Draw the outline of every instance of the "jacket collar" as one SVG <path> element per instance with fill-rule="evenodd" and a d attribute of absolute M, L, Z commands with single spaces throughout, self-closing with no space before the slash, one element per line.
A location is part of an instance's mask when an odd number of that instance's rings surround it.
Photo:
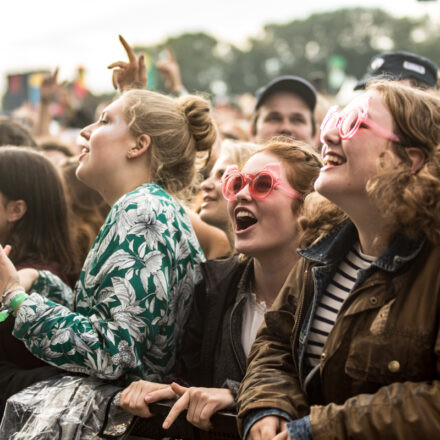
<path fill-rule="evenodd" d="M 358 239 L 358 234 L 355 225 L 349 220 L 348 220 L 313 245 L 305 249 L 297 250 L 300 255 L 311 261 L 325 265 L 331 264 L 341 260 L 349 251 Z M 402 265 L 411 260 L 419 253 L 426 239 L 422 238 L 412 240 L 401 234 L 396 234 L 387 250 L 374 261 L 372 265 L 389 272 L 396 272 Z"/>

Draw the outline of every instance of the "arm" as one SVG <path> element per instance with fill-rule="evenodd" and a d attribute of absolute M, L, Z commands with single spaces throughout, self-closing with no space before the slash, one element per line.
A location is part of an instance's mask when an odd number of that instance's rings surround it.
<path fill-rule="evenodd" d="M 215 259 L 226 255 L 231 252 L 231 247 L 227 235 L 219 228 L 212 226 L 203 221 L 196 213 L 189 209 L 185 209 L 191 221 L 194 230 L 205 255 L 207 259 Z"/>
<path fill-rule="evenodd" d="M 126 373 L 139 377 L 159 380 L 169 372 L 174 362 L 175 345 L 180 316 L 185 313 L 189 300 L 191 265 L 190 256 L 177 248 L 183 244 L 169 230 L 181 235 L 182 226 L 176 220 L 174 208 L 167 205 L 163 207 L 158 203 L 151 213 L 145 213 L 145 197 L 152 195 L 134 192 L 131 196 L 124 199 L 124 209 L 120 206 L 115 206 L 109 216 L 110 220 L 103 227 L 87 259 L 76 288 L 77 298 L 77 314 L 55 304 L 34 293 L 19 307 L 13 335 L 23 340 L 32 353 L 47 362 L 70 371 L 77 371 L 108 379 L 115 379 Z M 187 283 L 175 290 L 184 279 L 171 270 L 184 274 Z M 174 282 L 171 287 L 170 276 L 174 276 Z M 138 209 L 140 203 L 144 208 Z"/>
<path fill-rule="evenodd" d="M 57 78 L 59 68 L 56 68 L 53 74 L 49 74 L 44 78 L 40 88 L 40 103 L 38 111 L 37 119 L 34 130 L 34 136 L 39 137 L 48 136 L 50 133 L 49 127 L 52 119 L 50 113 L 50 104 L 54 97 L 58 89 Z"/>
<path fill-rule="evenodd" d="M 375 394 L 363 394 L 355 396 L 349 399 L 342 405 L 330 404 L 326 406 L 311 406 L 310 421 L 312 433 L 314 440 L 335 439 L 342 439 L 391 438 L 399 440 L 405 440 L 427 438 L 436 438 L 440 430 L 440 381 L 436 380 L 432 382 L 410 382 L 396 383 L 380 388 Z"/>
<path fill-rule="evenodd" d="M 37 278 L 30 288 L 25 290 L 30 291 L 40 292 L 48 299 L 66 307 L 73 310 L 74 295 L 72 289 L 68 286 L 57 276 L 48 271 L 37 271 L 33 270 L 37 273 Z M 19 275 L 20 275 L 27 269 L 19 270 Z M 25 286 L 25 282 L 20 284 Z M 23 278 L 20 276 L 20 282 Z"/>

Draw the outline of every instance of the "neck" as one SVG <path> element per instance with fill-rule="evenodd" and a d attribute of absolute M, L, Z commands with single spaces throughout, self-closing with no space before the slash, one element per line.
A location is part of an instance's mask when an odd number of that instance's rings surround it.
<path fill-rule="evenodd" d="M 123 176 L 119 179 L 115 179 L 110 182 L 108 181 L 104 187 L 104 188 L 98 190 L 98 191 L 109 206 L 113 206 L 119 198 L 128 193 L 132 191 L 138 187 L 143 184 L 151 181 L 151 177 L 149 173 L 142 169 L 140 172 L 133 171 L 130 176 L 126 177 Z"/>
<path fill-rule="evenodd" d="M 358 232 L 362 252 L 367 255 L 377 257 L 381 255 L 387 248 L 389 244 L 390 238 L 386 228 L 386 223 L 381 214 L 374 205 L 366 203 L 365 205 L 355 210 L 348 210 L 346 211 L 352 221 L 356 227 Z"/>
<path fill-rule="evenodd" d="M 254 293 L 261 299 L 265 301 L 267 307 L 270 307 L 275 300 L 287 277 L 292 268 L 299 258 L 295 247 L 293 251 L 279 252 L 276 257 L 273 256 L 265 258 L 261 258 L 255 257 L 253 261 L 254 267 Z"/>

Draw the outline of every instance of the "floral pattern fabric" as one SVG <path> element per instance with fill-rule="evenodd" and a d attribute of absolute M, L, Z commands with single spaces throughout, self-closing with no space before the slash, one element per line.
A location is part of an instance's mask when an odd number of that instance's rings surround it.
<path fill-rule="evenodd" d="M 189 311 L 194 286 L 201 278 L 199 266 L 204 257 L 184 209 L 157 184 L 148 183 L 120 198 L 112 208 L 88 255 L 78 281 L 73 291 L 51 272 L 41 271 L 28 299 L 22 303 L 17 313 L 13 334 L 22 341 L 34 355 L 53 365 L 72 372 L 78 372 L 106 379 L 120 378 L 125 382 L 138 378 L 157 381 L 172 372 L 180 336 Z"/>

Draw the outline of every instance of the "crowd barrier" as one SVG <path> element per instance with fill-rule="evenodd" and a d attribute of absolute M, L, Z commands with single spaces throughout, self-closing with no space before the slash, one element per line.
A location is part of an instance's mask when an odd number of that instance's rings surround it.
<path fill-rule="evenodd" d="M 148 405 L 154 416 L 148 419 L 142 418 L 137 418 L 134 423 L 129 438 L 138 439 L 154 439 L 171 438 L 187 440 L 240 440 L 237 428 L 235 413 L 224 411 L 217 412 L 211 419 L 212 429 L 209 431 L 200 430 L 191 424 L 186 420 L 186 411 L 182 412 L 172 426 L 167 431 L 161 428 L 163 422 L 170 410 L 174 402 L 159 402 Z"/>

